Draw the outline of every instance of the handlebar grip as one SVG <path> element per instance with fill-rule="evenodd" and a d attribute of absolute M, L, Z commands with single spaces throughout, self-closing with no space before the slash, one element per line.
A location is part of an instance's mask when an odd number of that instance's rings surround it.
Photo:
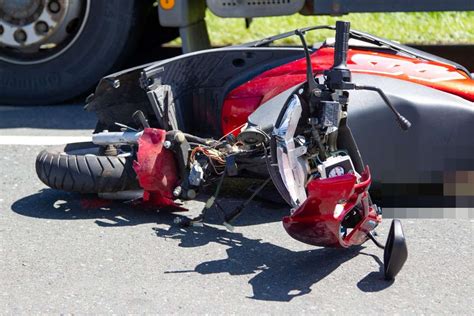
<path fill-rule="evenodd" d="M 334 61 L 333 68 L 339 68 L 341 67 L 346 68 L 347 64 L 347 60 L 348 44 L 350 32 L 350 22 L 338 21 L 336 23 L 336 33 L 335 44 Z"/>

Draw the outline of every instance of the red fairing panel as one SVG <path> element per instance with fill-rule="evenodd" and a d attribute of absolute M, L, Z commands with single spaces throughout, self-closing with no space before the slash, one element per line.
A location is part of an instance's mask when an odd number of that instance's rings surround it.
<path fill-rule="evenodd" d="M 381 220 L 381 216 L 377 214 L 374 205 L 370 205 L 367 192 L 371 182 L 370 171 L 368 166 L 362 175 L 359 184 L 355 175 L 349 174 L 326 179 L 316 179 L 308 183 L 307 190 L 308 197 L 303 204 L 296 209 L 291 216 L 283 217 L 283 225 L 288 234 L 294 238 L 302 242 L 313 245 L 335 247 L 345 247 L 361 244 L 367 240 L 367 233 L 377 226 Z M 361 209 L 363 218 L 346 237 L 341 235 L 341 223 L 345 216 L 357 204 L 362 205 Z"/>
<path fill-rule="evenodd" d="M 178 184 L 177 170 L 173 153 L 163 147 L 163 142 L 165 141 L 166 131 L 160 129 L 146 128 L 143 134 L 138 141 L 138 146 L 137 161 L 134 161 L 134 169 L 137 174 L 140 186 L 144 189 L 144 193 L 143 200 L 153 205 L 166 207 L 166 206 L 179 208 L 173 200 L 173 190 Z"/>
<path fill-rule="evenodd" d="M 470 79 L 465 73 L 445 64 L 382 53 L 352 49 L 348 53 L 348 66 L 353 72 L 373 74 L 390 77 L 413 82 L 457 95 L 470 101 L 474 101 L 474 80 Z M 225 99 L 222 111 L 222 128 L 225 135 L 246 122 L 248 117 L 258 106 L 284 91 L 306 80 L 306 66 L 303 58 L 267 71 L 231 91 Z M 318 50 L 311 56 L 313 67 L 316 73 L 321 73 L 331 67 L 333 62 L 333 48 L 326 47 Z"/>

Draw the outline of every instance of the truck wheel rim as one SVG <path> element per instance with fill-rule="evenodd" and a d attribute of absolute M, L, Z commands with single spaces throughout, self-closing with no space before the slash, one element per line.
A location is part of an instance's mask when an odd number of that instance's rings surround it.
<path fill-rule="evenodd" d="M 86 24 L 90 9 L 90 0 L 0 0 L 0 60 L 18 64 L 32 64 L 43 63 L 58 57 L 70 48 L 81 34 Z"/>

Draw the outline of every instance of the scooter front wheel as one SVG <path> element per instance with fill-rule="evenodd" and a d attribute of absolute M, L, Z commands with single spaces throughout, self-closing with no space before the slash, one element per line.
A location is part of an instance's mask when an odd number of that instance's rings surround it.
<path fill-rule="evenodd" d="M 52 148 L 45 149 L 39 153 L 36 159 L 36 171 L 40 180 L 48 186 L 52 188 L 71 192 L 86 193 L 96 193 L 115 192 L 138 189 L 139 186 L 133 166 L 133 159 L 131 156 L 127 157 L 115 156 L 107 156 L 100 153 L 100 147 L 90 142 L 84 142 L 82 143 L 74 143 Z"/>

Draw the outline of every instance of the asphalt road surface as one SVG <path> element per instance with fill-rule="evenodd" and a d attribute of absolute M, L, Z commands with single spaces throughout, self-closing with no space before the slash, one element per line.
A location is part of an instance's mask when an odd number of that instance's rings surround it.
<path fill-rule="evenodd" d="M 409 249 L 409 260 L 394 282 L 384 281 L 382 271 L 382 251 L 370 242 L 359 248 L 346 250 L 326 249 L 308 246 L 291 239 L 285 232 L 279 219 L 288 211 L 284 206 L 261 201 L 254 202 L 237 221 L 233 233 L 218 224 L 218 217 L 213 212 L 208 220 L 213 224 L 202 228 L 182 229 L 173 224 L 175 216 L 194 216 L 203 206 L 203 202 L 189 203 L 190 212 L 177 214 L 145 210 L 123 204 L 102 203 L 93 197 L 66 193 L 49 189 L 37 179 L 34 168 L 35 155 L 48 144 L 82 140 L 89 135 L 95 124 L 94 116 L 81 110 L 81 105 L 43 107 L 0 107 L 0 314 L 58 313 L 89 313 L 284 314 L 316 313 L 321 314 L 473 314 L 473 208 L 458 209 L 450 219 L 441 219 L 439 211 L 428 209 L 415 213 L 392 207 L 389 214 L 402 216 Z M 223 203 L 225 209 L 234 208 L 245 194 L 246 183 L 226 182 Z M 388 217 L 378 229 L 380 239 L 385 240 L 391 222 Z"/>

